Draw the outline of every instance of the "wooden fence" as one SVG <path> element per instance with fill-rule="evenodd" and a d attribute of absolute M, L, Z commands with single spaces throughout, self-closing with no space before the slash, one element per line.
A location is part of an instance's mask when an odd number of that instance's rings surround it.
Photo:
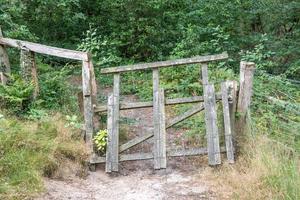
<path fill-rule="evenodd" d="M 198 56 L 191 58 L 149 63 L 115 67 L 102 69 L 100 74 L 113 74 L 113 92 L 109 95 L 107 105 L 98 105 L 96 100 L 97 98 L 97 87 L 93 65 L 91 57 L 88 53 L 47 46 L 35 43 L 12 39 L 3 37 L 0 29 L 0 66 L 2 70 L 0 73 L 1 83 L 5 84 L 10 71 L 10 66 L 8 56 L 6 51 L 6 47 L 12 47 L 19 48 L 21 52 L 21 70 L 30 75 L 23 77 L 34 82 L 36 87 L 35 96 L 38 96 L 38 79 L 35 61 L 35 53 L 38 53 L 82 61 L 82 87 L 85 128 L 85 138 L 88 149 L 91 155 L 89 161 L 91 165 L 98 163 L 106 163 L 106 172 L 118 171 L 120 161 L 153 159 L 154 169 L 162 169 L 167 167 L 167 157 L 187 156 L 208 154 L 208 163 L 212 166 L 221 164 L 221 153 L 226 152 L 227 158 L 229 163 L 234 163 L 234 151 L 233 136 L 244 134 L 247 126 L 247 113 L 249 109 L 252 90 L 252 83 L 254 68 L 254 63 L 241 62 L 240 79 L 239 90 L 237 81 L 225 81 L 221 83 L 221 91 L 216 94 L 214 85 L 209 82 L 207 66 L 209 62 L 223 60 L 228 58 L 227 53 L 205 56 Z M 203 89 L 203 96 L 198 96 L 170 99 L 165 98 L 164 89 L 160 87 L 159 72 L 160 68 L 167 67 L 176 67 L 190 64 L 199 64 L 199 77 L 202 81 Z M 167 151 L 166 142 L 166 130 L 184 120 L 202 111 L 205 113 L 205 121 L 207 141 L 207 147 L 202 147 L 190 149 L 177 149 Z M 153 133 L 149 133 L 131 140 L 123 144 L 119 144 L 119 126 L 120 110 L 144 108 L 146 107 L 153 107 Z M 120 102 L 120 86 L 121 74 L 126 72 L 152 69 L 153 93 L 153 101 L 141 102 Z M 99 157 L 93 150 L 93 141 L 92 139 L 97 122 L 97 113 L 107 113 L 107 125 L 108 135 L 106 157 Z M 166 119 L 165 110 L 166 105 L 184 104 L 187 103 L 193 103 L 195 104 L 191 109 L 172 119 Z M 124 151 L 154 136 L 153 153 L 145 153 L 123 154 Z M 216 104 L 219 100 L 222 104 L 223 112 L 225 147 L 220 147 L 217 123 L 217 113 Z M 239 112 L 239 119 L 235 120 L 236 112 Z"/>

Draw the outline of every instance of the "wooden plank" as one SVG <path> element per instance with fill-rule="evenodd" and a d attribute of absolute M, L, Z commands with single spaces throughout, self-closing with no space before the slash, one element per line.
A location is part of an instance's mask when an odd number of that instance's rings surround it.
<path fill-rule="evenodd" d="M 250 105 L 252 93 L 253 83 L 253 79 L 255 68 L 255 64 L 251 62 L 247 62 L 241 61 L 240 66 L 240 84 L 238 100 L 237 109 L 238 114 L 238 118 L 236 122 L 236 129 L 237 137 L 239 137 L 239 139 L 242 143 L 242 138 L 247 134 L 250 128 L 249 124 L 249 120 L 251 120 L 247 117 L 250 113 Z"/>
<path fill-rule="evenodd" d="M 160 159 L 160 168 L 163 169 L 161 168 L 165 169 L 167 165 L 166 146 L 166 129 L 165 110 L 165 102 L 164 91 L 161 87 L 159 90 L 159 100 L 158 98 L 159 104 L 159 133 L 160 153 L 159 151 Z"/>
<path fill-rule="evenodd" d="M 113 104 L 114 98 L 112 93 L 108 98 L 108 102 L 107 121 L 107 140 L 106 157 L 106 163 L 105 170 L 107 173 L 112 172 L 113 152 L 113 115 L 113 110 L 114 102 Z"/>
<path fill-rule="evenodd" d="M 190 149 L 176 149 L 170 150 L 167 152 L 167 156 L 170 157 L 189 156 L 194 156 L 203 155 L 207 154 L 207 149 L 205 148 L 194 148 Z M 134 154 L 130 154 L 120 155 L 120 162 L 126 161 L 145 160 L 153 159 L 154 157 L 152 153 L 132 153 Z M 95 155 L 90 157 L 90 163 L 94 164 L 97 163 L 105 163 L 106 158 Z M 226 150 L 225 149 L 225 147 L 221 147 L 221 151 L 223 154 Z"/>
<path fill-rule="evenodd" d="M 11 73 L 11 68 L 8 55 L 6 49 L 4 45 L 0 45 L 0 72 L 2 67 L 3 69 L 3 71 L 1 72 L 9 74 Z M 0 38 L 4 37 L 3 36 L 3 34 L 0 26 Z"/>
<path fill-rule="evenodd" d="M 234 163 L 234 155 L 232 137 L 232 130 L 230 116 L 229 107 L 228 96 L 229 88 L 226 82 L 223 82 L 222 84 L 221 82 L 222 100 L 223 112 L 225 135 L 225 141 L 227 157 L 229 163 Z"/>
<path fill-rule="evenodd" d="M 32 61 L 31 73 L 32 79 L 34 85 L 34 89 L 33 98 L 36 99 L 39 93 L 39 84 L 38 80 L 37 67 L 36 63 L 35 54 L 34 52 L 30 52 L 30 54 Z"/>
<path fill-rule="evenodd" d="M 113 115 L 112 120 L 113 118 L 112 128 L 113 130 L 112 135 L 113 133 L 112 140 L 112 145 L 113 143 L 112 150 L 112 171 L 118 172 L 119 158 L 119 104 L 120 84 L 120 75 L 121 74 L 117 73 L 115 74 L 114 75 L 113 97 Z"/>
<path fill-rule="evenodd" d="M 194 103 L 203 102 L 203 96 L 196 96 L 192 97 L 177 98 L 171 99 L 166 99 L 165 105 L 172 105 L 188 103 Z M 154 106 L 152 101 L 148 101 L 146 102 L 120 102 L 120 110 L 134 109 L 141 108 L 145 108 Z M 106 105 L 100 105 L 95 107 L 95 112 L 106 112 L 107 110 L 107 109 Z M 221 93 L 217 93 L 216 96 L 216 100 L 221 100 Z"/>
<path fill-rule="evenodd" d="M 207 63 L 204 63 L 200 66 L 203 66 L 201 68 L 202 70 L 202 74 L 201 72 L 202 78 L 202 84 L 205 85 L 209 84 L 208 78 L 209 80 L 208 76 L 208 72 Z"/>
<path fill-rule="evenodd" d="M 204 85 L 204 97 L 205 115 L 206 133 L 207 137 L 208 155 L 209 165 L 216 165 L 221 164 L 220 150 L 219 143 L 219 139 L 217 123 L 216 103 L 214 91 L 214 86 L 210 84 L 206 84 L 208 85 Z"/>
<path fill-rule="evenodd" d="M 84 61 L 88 61 L 89 57 L 88 53 L 84 52 L 66 49 L 49 46 L 44 45 L 36 43 L 24 41 L 8 38 L 6 38 L 0 37 L 0 44 L 12 47 L 19 48 L 25 48 L 31 51 L 38 53 L 54 56 L 71 59 Z"/>
<path fill-rule="evenodd" d="M 126 143 L 121 145 L 119 149 L 119 153 L 120 153 L 140 143 L 152 137 L 153 137 L 153 133 L 148 133 L 144 135 L 133 139 L 127 142 Z"/>
<path fill-rule="evenodd" d="M 153 70 L 153 117 L 154 135 L 154 144 L 153 148 L 154 162 L 154 169 L 159 169 L 161 168 L 160 163 L 160 144 L 159 140 L 160 138 L 160 127 L 159 122 L 160 124 L 159 113 L 159 70 L 160 69 L 156 68 L 154 69 Z"/>
<path fill-rule="evenodd" d="M 116 73 L 132 71 L 148 69 L 153 69 L 163 67 L 177 66 L 182 65 L 200 63 L 214 61 L 223 60 L 228 58 L 228 54 L 225 52 L 221 54 L 220 54 L 204 56 L 198 56 L 190 58 L 181 59 L 165 61 L 156 62 L 139 64 L 123 66 L 114 67 L 101 69 L 101 73 L 103 74 Z"/>
<path fill-rule="evenodd" d="M 204 108 L 203 104 L 200 105 L 198 104 L 192 107 L 192 108 L 180 115 L 168 121 L 166 128 L 168 129 L 169 128 L 173 126 L 190 117 L 194 115 L 203 110 L 204 110 Z"/>
<path fill-rule="evenodd" d="M 82 72 L 82 77 L 83 93 L 84 111 L 85 131 L 85 139 L 86 143 L 89 153 L 93 152 L 93 144 L 92 140 L 93 134 L 93 116 L 94 114 L 92 104 L 92 100 L 90 95 L 91 93 L 90 80 L 89 63 L 85 61 L 83 61 Z"/>

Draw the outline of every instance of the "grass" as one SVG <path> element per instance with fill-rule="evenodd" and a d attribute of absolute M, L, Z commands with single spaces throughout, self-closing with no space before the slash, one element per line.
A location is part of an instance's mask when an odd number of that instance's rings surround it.
<path fill-rule="evenodd" d="M 0 119 L 0 199 L 29 199 L 33 197 L 43 190 L 43 176 L 50 177 L 63 178 L 68 175 L 61 172 L 65 168 L 73 168 L 72 172 L 76 172 L 79 175 L 84 175 L 85 171 L 83 165 L 86 158 L 86 152 L 83 141 L 81 141 L 79 132 L 74 129 L 65 128 L 65 122 L 60 115 L 55 115 L 50 118 L 39 121 L 32 122 L 19 120 L 15 118 L 4 118 Z"/>

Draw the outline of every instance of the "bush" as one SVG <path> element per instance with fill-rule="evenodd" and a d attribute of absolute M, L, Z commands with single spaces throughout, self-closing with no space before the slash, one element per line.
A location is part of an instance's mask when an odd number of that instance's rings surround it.
<path fill-rule="evenodd" d="M 13 75 L 14 76 L 10 76 L 8 83 L 5 85 L 0 84 L 0 100 L 1 98 L 0 107 L 3 109 L 5 109 L 14 114 L 18 115 L 22 114 L 28 110 L 31 104 L 32 96 L 34 88 L 34 87 L 32 83 L 28 83 L 22 80 L 19 76 Z"/>

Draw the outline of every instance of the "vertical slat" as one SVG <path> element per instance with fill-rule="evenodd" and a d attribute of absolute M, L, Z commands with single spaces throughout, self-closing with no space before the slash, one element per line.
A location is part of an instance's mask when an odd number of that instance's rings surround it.
<path fill-rule="evenodd" d="M 208 148 L 209 165 L 214 165 L 221 164 L 220 152 L 219 139 L 217 123 L 216 103 L 215 96 L 214 86 L 210 84 L 204 86 L 204 96 L 205 116 L 206 132 L 207 136 Z"/>
<path fill-rule="evenodd" d="M 164 91 L 161 87 L 159 90 L 159 127 L 160 125 L 159 131 L 160 155 L 160 168 L 166 168 L 167 163 L 166 154 L 166 129 L 165 110 L 165 102 Z"/>
<path fill-rule="evenodd" d="M 107 173 L 112 172 L 112 165 L 113 159 L 112 161 L 113 143 L 113 110 L 114 102 L 113 104 L 114 97 L 112 93 L 108 98 L 107 109 L 107 133 L 108 131 L 107 140 L 106 157 L 106 165 L 105 170 Z"/>
<path fill-rule="evenodd" d="M 231 124 L 233 139 L 235 136 L 235 118 L 237 102 L 237 91 L 238 85 L 237 81 L 226 81 L 227 87 L 228 87 L 230 91 L 229 94 L 231 101 L 229 103 L 229 108 Z"/>
<path fill-rule="evenodd" d="M 92 140 L 93 134 L 93 115 L 94 115 L 93 111 L 91 95 L 91 85 L 89 65 L 89 62 L 85 61 L 83 61 L 82 74 L 83 98 L 84 104 L 84 110 L 85 130 L 86 132 L 85 137 L 86 143 L 89 153 L 92 153 L 93 151 L 93 144 Z"/>
<path fill-rule="evenodd" d="M 118 171 L 119 153 L 119 103 L 120 85 L 120 74 L 118 73 L 116 74 L 114 74 L 114 78 L 113 95 L 113 122 L 112 126 L 113 130 L 113 135 L 112 140 L 113 145 L 112 154 L 112 171 Z"/>
<path fill-rule="evenodd" d="M 35 57 L 35 53 L 34 52 L 30 52 L 30 57 L 32 60 L 32 66 L 31 70 L 32 80 L 35 88 L 34 91 L 33 98 L 36 99 L 39 93 L 39 85 L 38 80 L 37 69 Z"/>
<path fill-rule="evenodd" d="M 223 111 L 225 135 L 225 141 L 227 157 L 229 163 L 234 163 L 234 155 L 232 137 L 232 132 L 230 116 L 229 110 L 228 95 L 229 90 L 228 86 L 226 82 L 222 82 L 221 85 L 222 99 Z"/>
<path fill-rule="evenodd" d="M 206 131 L 207 140 L 208 156 L 209 165 L 216 165 L 221 163 L 220 151 L 219 140 L 217 121 L 216 102 L 215 95 L 214 86 L 210 84 L 209 83 L 207 64 L 203 62 L 201 69 L 202 73 L 202 80 L 204 96 L 205 117 Z"/>
<path fill-rule="evenodd" d="M 153 69 L 153 120 L 154 130 L 153 128 L 154 134 L 154 144 L 153 148 L 154 160 L 154 169 L 159 169 L 161 168 L 160 161 L 160 140 L 159 142 L 160 136 L 160 127 L 159 122 L 160 124 L 159 113 L 159 70 L 156 68 L 157 69 Z"/>
<path fill-rule="evenodd" d="M 0 45 L 0 72 L 1 72 L 9 74 L 11 73 L 11 68 L 8 55 L 6 49 L 4 45 Z M 0 26 L 0 37 L 3 37 L 2 31 Z"/>
<path fill-rule="evenodd" d="M 2 72 L 0 72 L 0 83 L 4 85 L 6 84 L 7 80 L 7 79 L 4 73 Z"/>
<path fill-rule="evenodd" d="M 92 60 L 89 60 L 90 75 L 91 79 L 91 91 L 92 101 L 93 109 L 97 104 L 97 85 L 95 75 L 94 68 Z M 100 116 L 96 114 L 94 114 L 93 119 L 93 126 L 95 130 L 99 130 L 100 126 Z"/>

